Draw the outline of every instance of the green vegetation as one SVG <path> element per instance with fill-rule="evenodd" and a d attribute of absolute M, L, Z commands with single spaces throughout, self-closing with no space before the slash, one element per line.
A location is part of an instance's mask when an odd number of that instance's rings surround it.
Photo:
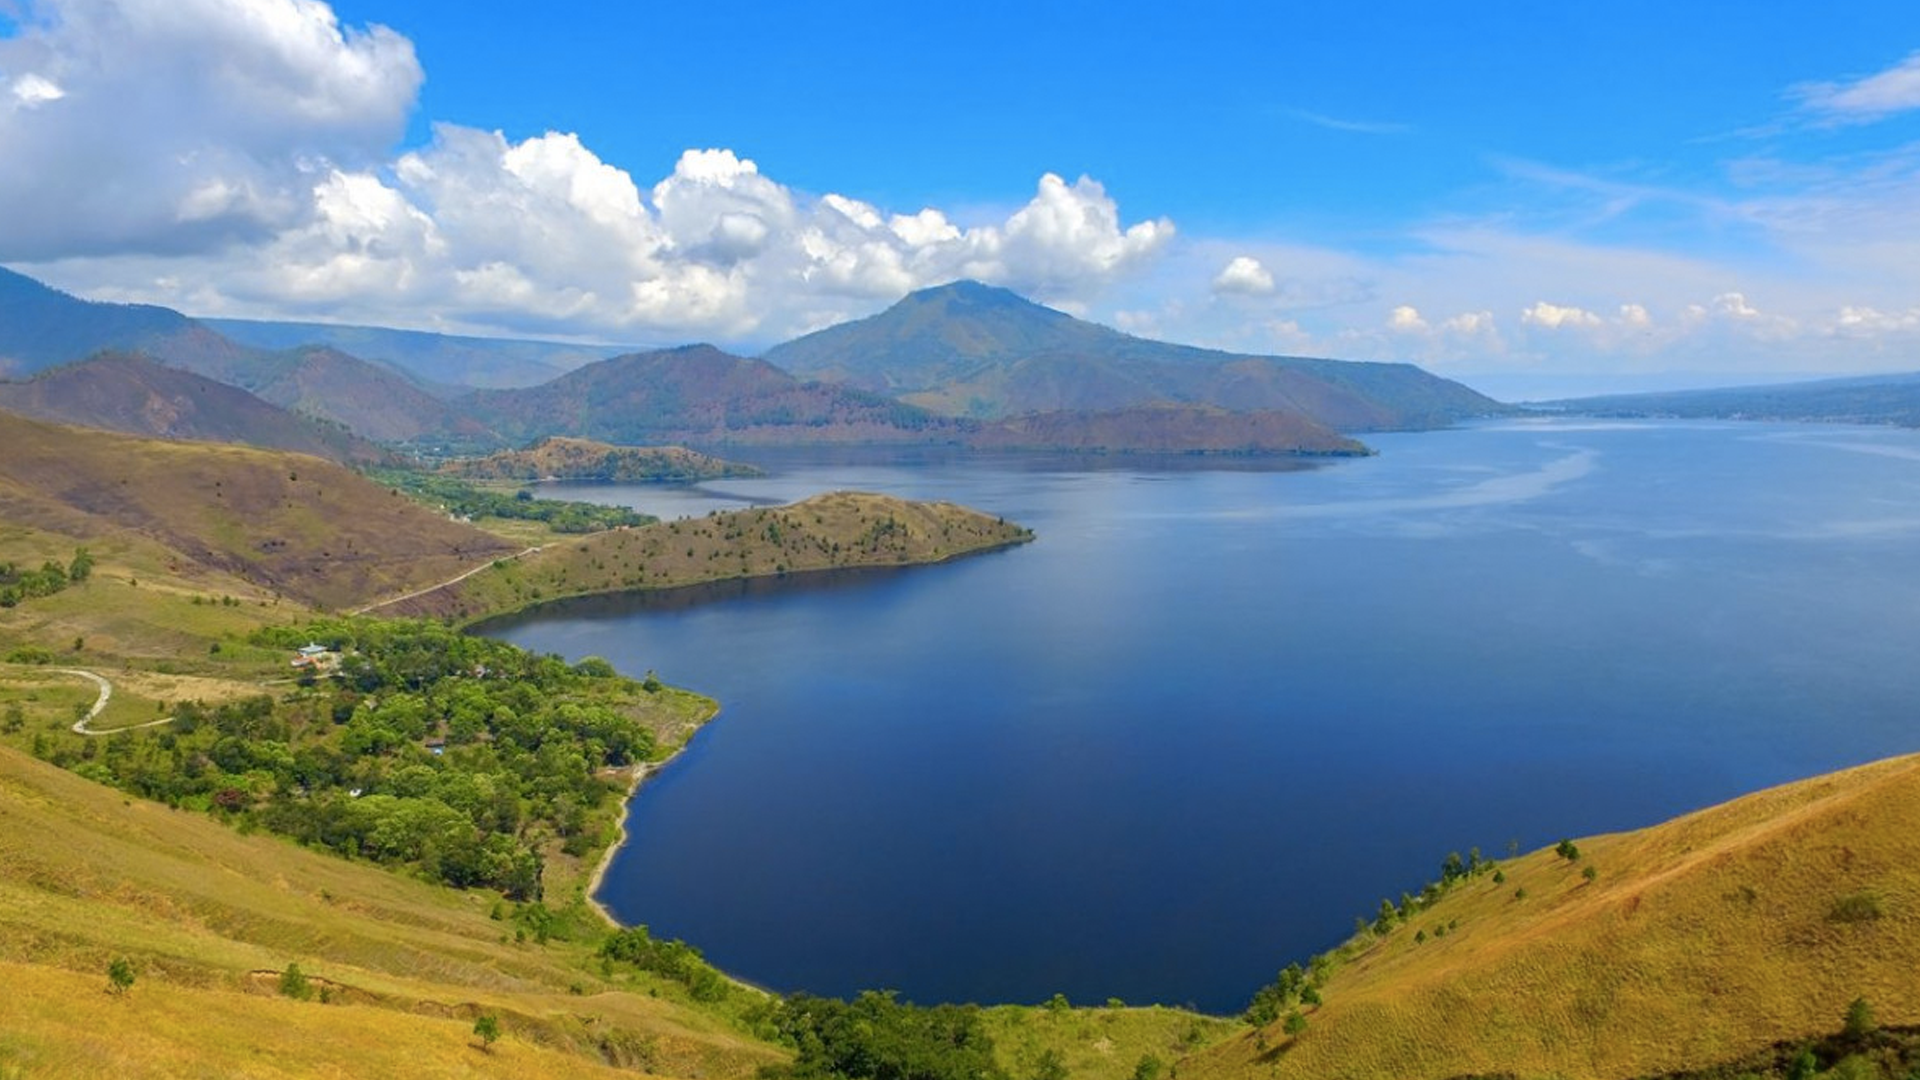
<path fill-rule="evenodd" d="M 487 518 L 540 522 L 555 532 L 566 534 L 584 534 L 613 528 L 646 525 L 658 519 L 623 508 L 572 501 L 537 498 L 526 488 L 511 494 L 485 489 L 454 477 L 406 469 L 372 468 L 365 475 L 422 503 L 471 521 Z"/>
<path fill-rule="evenodd" d="M 497 1041 L 501 1033 L 500 1023 L 497 1016 L 491 1013 L 484 1013 L 476 1019 L 473 1029 L 473 1034 L 481 1040 L 483 1048 L 490 1051 L 493 1043 Z"/>
<path fill-rule="evenodd" d="M 617 446 L 591 440 L 555 436 L 543 439 L 527 449 L 497 452 L 484 457 L 450 461 L 441 465 L 439 472 L 472 480 L 507 480 L 516 481 L 561 480 L 642 483 L 691 483 L 708 479 L 763 476 L 764 472 L 756 467 L 717 458 L 680 447 L 643 447 Z"/>
<path fill-rule="evenodd" d="M 927 1008 L 899 1002 L 890 994 L 867 992 L 850 1002 L 797 994 L 777 1003 L 767 1022 L 780 1038 L 797 1049 L 797 1058 L 790 1067 L 768 1071 L 766 1075 L 801 1080 L 1010 1080 L 995 1059 L 993 1041 L 984 1028 L 978 1007 L 945 1005 Z"/>
<path fill-rule="evenodd" d="M 136 973 L 133 964 L 127 957 L 115 957 L 109 964 L 108 969 L 109 992 L 119 994 L 129 991 L 135 983 Z"/>
<path fill-rule="evenodd" d="M 39 570 L 25 570 L 10 562 L 0 563 L 0 608 L 12 608 L 23 600 L 51 596 L 60 592 L 69 585 L 85 582 L 91 575 L 94 564 L 93 558 L 86 547 L 79 547 L 70 563 L 64 566 L 55 560 L 46 560 Z"/>
<path fill-rule="evenodd" d="M 659 744 L 638 713 L 699 709 L 701 700 L 620 677 L 603 661 L 575 665 L 430 623 L 339 619 L 259 630 L 248 644 L 287 655 L 306 642 L 319 642 L 340 656 L 330 679 L 307 673 L 289 695 L 277 698 L 263 694 L 210 706 L 186 701 L 173 706 L 173 723 L 148 734 L 95 740 L 40 730 L 31 741 L 37 755 L 87 776 L 175 807 L 209 812 L 243 828 L 265 828 L 313 847 L 411 869 L 428 879 L 462 887 L 486 886 L 522 902 L 542 898 L 542 870 L 549 847 L 574 857 L 596 855 L 610 843 L 626 782 L 622 771 L 655 756 Z"/>

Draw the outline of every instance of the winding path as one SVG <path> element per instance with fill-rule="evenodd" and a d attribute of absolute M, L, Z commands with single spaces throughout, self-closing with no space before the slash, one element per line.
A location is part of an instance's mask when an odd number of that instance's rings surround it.
<path fill-rule="evenodd" d="M 96 700 L 86 715 L 75 723 L 71 730 L 78 734 L 86 736 L 102 736 L 170 723 L 174 718 L 170 717 L 108 730 L 95 730 L 90 727 L 91 722 L 102 712 L 111 700 L 113 689 L 109 680 L 95 673 L 79 669 L 58 669 L 61 673 L 89 680 L 97 686 L 99 692 Z"/>
<path fill-rule="evenodd" d="M 545 545 L 535 545 L 515 554 L 484 562 L 445 581 L 398 596 L 378 601 L 351 611 L 349 615 L 362 615 L 377 609 L 425 595 L 456 584 L 492 566 L 495 562 L 520 559 L 543 550 Z"/>

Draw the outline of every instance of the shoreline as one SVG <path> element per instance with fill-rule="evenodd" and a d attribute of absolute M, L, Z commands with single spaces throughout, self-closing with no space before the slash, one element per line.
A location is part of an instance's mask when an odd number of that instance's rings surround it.
<path fill-rule="evenodd" d="M 789 580 L 842 571 L 906 569 L 944 565 L 965 558 L 1002 552 L 1033 542 L 1036 538 L 1031 534 L 982 546 L 963 548 L 934 558 L 900 562 L 860 562 L 794 569 L 723 574 L 664 583 L 585 590 L 531 599 L 519 604 L 468 616 L 456 616 L 450 625 L 463 632 L 485 634 L 488 624 L 531 614 L 545 607 L 584 599 L 662 593 L 740 581 Z M 419 599 L 453 583 L 443 584 L 405 599 Z"/>
<path fill-rule="evenodd" d="M 723 710 L 716 700 L 714 706 L 682 742 L 663 758 L 635 765 L 626 793 L 621 798 L 616 837 L 602 853 L 584 886 L 583 897 L 587 905 L 608 925 L 618 929 L 628 928 L 597 898 L 606 874 L 616 854 L 628 840 L 627 820 L 632 802 L 647 780 L 678 759 L 705 726 L 718 718 Z"/>

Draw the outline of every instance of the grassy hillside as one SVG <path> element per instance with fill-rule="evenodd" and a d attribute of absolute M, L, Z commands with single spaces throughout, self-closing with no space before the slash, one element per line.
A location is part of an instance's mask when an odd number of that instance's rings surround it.
<path fill-rule="evenodd" d="M 667 980 L 621 970 L 608 977 L 581 944 L 520 942 L 484 896 L 437 888 L 361 864 L 318 855 L 276 839 L 240 834 L 205 817 L 142 802 L 0 748 L 0 978 L 8 990 L 0 1038 L 0 1075 L 34 1077 L 412 1075 L 416 1076 L 610 1076 L 609 1061 L 675 1076 L 745 1077 L 779 1054 L 681 997 Z M 299 1001 L 278 994 L 280 973 L 293 963 L 312 979 L 313 997 Z M 139 973 L 128 994 L 106 993 L 108 963 L 124 955 Z M 506 1035 L 490 1053 L 470 1035 L 481 1012 L 498 1015 Z"/>
<path fill-rule="evenodd" d="M 617 446 L 592 440 L 553 436 L 520 450 L 503 451 L 485 457 L 447 462 L 440 471 L 466 479 L 527 481 L 560 480 L 686 483 L 716 478 L 761 476 L 765 473 L 755 466 L 732 462 L 676 446 L 637 447 Z"/>
<path fill-rule="evenodd" d="M 439 581 L 516 549 L 509 542 L 434 513 L 333 463 L 297 454 L 218 444 L 156 441 L 48 424 L 0 413 L 0 522 L 85 543 L 118 542 L 163 548 L 173 553 L 169 571 L 245 581 L 253 591 L 326 607 L 342 607 Z M 112 581 L 101 574 L 89 595 L 101 600 Z"/>
<path fill-rule="evenodd" d="M 0 409 L 44 420 L 99 428 L 145 437 L 237 443 L 308 453 L 340 462 L 369 463 L 385 459 L 389 453 L 340 426 L 292 413 L 243 389 L 136 356 L 106 354 L 46 370 L 24 382 L 0 383 Z"/>
<path fill-rule="evenodd" d="M 1905 757 L 1773 789 L 1648 829 L 1578 841 L 1576 860 L 1546 849 L 1502 864 L 1498 872 L 1470 878 L 1383 934 L 1362 934 L 1322 988 L 1324 1006 L 1303 1008 L 1306 1030 L 1289 1036 L 1284 1018 L 1181 1065 L 1182 1078 L 1545 1076 L 1640 1077 L 1734 1061 L 1786 1041 L 1834 1032 L 1852 1000 L 1865 997 L 1886 1025 L 1920 1023 L 1920 872 L 1920 757 Z"/>
<path fill-rule="evenodd" d="M 1033 534 L 1021 527 L 950 503 L 913 503 L 885 496 L 843 492 L 818 496 L 789 506 L 717 513 L 706 518 L 609 531 L 557 543 L 520 558 L 502 561 L 449 587 L 380 607 L 381 615 L 432 615 L 472 620 L 566 597 L 625 590 L 666 588 L 724 579 L 865 566 L 893 566 L 934 562 L 1027 541 Z"/>

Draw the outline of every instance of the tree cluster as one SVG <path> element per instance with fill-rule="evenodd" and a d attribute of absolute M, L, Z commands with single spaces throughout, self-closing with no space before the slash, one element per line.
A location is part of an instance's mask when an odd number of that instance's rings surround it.
<path fill-rule="evenodd" d="M 510 494 L 487 490 L 451 477 L 405 469 L 375 469 L 368 472 L 368 477 L 455 516 L 466 518 L 489 517 L 543 522 L 554 531 L 567 534 L 584 534 L 622 526 L 639 526 L 654 523 L 657 519 L 626 508 L 573 501 L 537 498 L 526 488 Z"/>
<path fill-rule="evenodd" d="M 414 869 L 428 879 L 462 887 L 487 886 L 519 901 L 539 897 L 543 845 L 557 839 L 569 853 L 583 854 L 603 843 L 625 786 L 606 771 L 650 758 L 655 749 L 652 735 L 619 707 L 649 692 L 600 661 L 575 665 L 430 623 L 343 619 L 259 631 L 253 644 L 289 649 L 313 640 L 342 653 L 336 678 L 319 678 L 282 700 L 263 696 L 211 706 L 185 702 L 173 710 L 173 724 L 104 739 L 35 741 L 36 752 L 83 775 L 177 807 L 206 811 L 348 856 Z"/>
<path fill-rule="evenodd" d="M 796 1080 L 1009 1080 L 994 1059 L 994 1043 L 982 1024 L 977 1007 L 949 1005 L 923 1007 L 897 1001 L 891 993 L 868 992 L 849 1002 L 796 993 L 777 1004 L 769 1021 L 779 1037 L 798 1050 L 793 1065 L 769 1072 Z"/>
<path fill-rule="evenodd" d="M 69 585 L 87 581 L 93 569 L 93 559 L 87 548 L 79 547 L 70 563 L 64 565 L 54 560 L 46 560 L 39 569 L 24 569 L 10 562 L 0 564 L 0 608 L 13 608 L 23 600 L 55 595 Z"/>

